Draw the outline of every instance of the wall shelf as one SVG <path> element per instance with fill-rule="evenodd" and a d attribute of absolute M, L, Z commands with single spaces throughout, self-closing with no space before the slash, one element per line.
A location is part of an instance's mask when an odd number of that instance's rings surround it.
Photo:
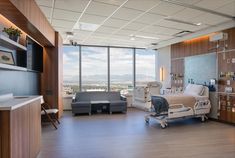
<path fill-rule="evenodd" d="M 10 70 L 15 71 L 13 70 L 18 71 L 27 71 L 27 68 L 17 66 L 13 65 L 3 64 L 0 63 L 0 69 L 6 70 Z"/>
<path fill-rule="evenodd" d="M 13 50 L 20 50 L 27 51 L 27 48 L 24 46 L 16 42 L 1 34 L 0 35 L 0 46 Z"/>

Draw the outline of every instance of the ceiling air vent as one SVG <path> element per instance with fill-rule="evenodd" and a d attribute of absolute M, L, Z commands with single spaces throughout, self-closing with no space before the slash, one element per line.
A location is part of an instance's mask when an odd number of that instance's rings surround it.
<path fill-rule="evenodd" d="M 184 36 L 193 32 L 189 31 L 184 30 L 184 31 L 179 32 L 175 34 L 174 35 L 174 36 L 179 37 L 180 37 Z"/>
<path fill-rule="evenodd" d="M 151 43 L 151 45 L 155 46 L 159 44 L 157 43 Z"/>
<path fill-rule="evenodd" d="M 66 32 L 67 35 L 72 35 L 70 36 L 74 35 L 73 32 Z"/>

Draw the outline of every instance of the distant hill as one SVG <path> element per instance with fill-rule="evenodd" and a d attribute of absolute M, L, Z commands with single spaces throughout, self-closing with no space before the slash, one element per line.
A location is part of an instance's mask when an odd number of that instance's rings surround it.
<path fill-rule="evenodd" d="M 83 83 L 87 84 L 90 83 L 95 83 L 93 82 L 99 83 L 103 83 L 107 82 L 107 75 L 90 75 L 88 76 L 83 76 L 82 81 L 83 79 Z M 112 73 L 110 77 L 111 82 L 127 82 L 132 81 L 133 77 L 133 76 L 129 74 L 119 75 L 112 75 Z M 79 77 L 78 75 L 73 75 L 75 76 L 64 76 L 64 83 L 67 84 L 71 84 L 78 83 Z M 153 76 L 149 76 L 142 74 L 137 74 L 136 78 L 137 78 L 138 81 L 145 81 L 146 79 L 149 80 L 155 80 L 155 77 Z"/>

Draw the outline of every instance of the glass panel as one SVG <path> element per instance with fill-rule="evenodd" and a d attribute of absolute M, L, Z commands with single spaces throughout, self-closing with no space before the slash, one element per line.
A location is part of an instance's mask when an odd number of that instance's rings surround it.
<path fill-rule="evenodd" d="M 78 91 L 79 91 L 79 46 L 75 47 L 76 46 L 63 46 L 63 79 L 64 77 L 63 84 L 63 95 L 65 96 L 69 96 L 73 94 Z"/>
<path fill-rule="evenodd" d="M 82 56 L 82 91 L 107 91 L 108 89 L 108 80 L 107 73 L 108 75 L 107 68 L 107 47 L 94 47 L 82 46 L 81 50 Z"/>
<path fill-rule="evenodd" d="M 128 90 L 132 90 L 133 86 L 133 49 L 121 48 L 110 48 L 110 90 L 113 91 L 121 91 L 121 93 L 127 93 Z"/>
<path fill-rule="evenodd" d="M 156 51 L 152 50 L 140 49 L 136 49 L 136 86 L 140 86 L 145 85 L 150 81 L 154 81 L 156 80 L 155 75 L 156 77 L 155 64 L 155 57 Z"/>

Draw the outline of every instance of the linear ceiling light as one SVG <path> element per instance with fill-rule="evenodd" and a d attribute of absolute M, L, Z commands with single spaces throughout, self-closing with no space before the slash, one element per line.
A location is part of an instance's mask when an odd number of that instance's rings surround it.
<path fill-rule="evenodd" d="M 79 22 L 75 24 L 73 28 L 75 32 L 77 30 L 90 31 L 95 31 L 100 25 L 89 23 Z"/>
<path fill-rule="evenodd" d="M 186 24 L 194 26 L 200 26 L 203 24 L 199 22 L 200 23 L 193 23 L 181 20 L 169 18 L 166 18 L 165 20 L 179 23 Z"/>
<path fill-rule="evenodd" d="M 159 40 L 161 38 L 149 36 L 137 35 L 132 35 L 134 34 L 130 35 L 130 36 L 133 40 L 133 38 L 139 38 L 148 39 Z"/>

